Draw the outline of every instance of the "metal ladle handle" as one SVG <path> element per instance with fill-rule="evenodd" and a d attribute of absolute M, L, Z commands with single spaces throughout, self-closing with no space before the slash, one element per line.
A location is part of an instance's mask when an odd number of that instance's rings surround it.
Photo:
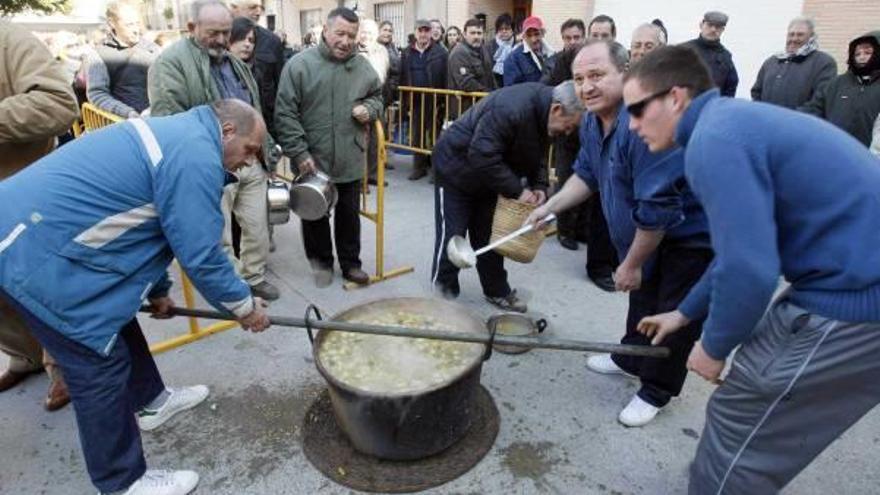
<path fill-rule="evenodd" d="M 474 255 L 477 256 L 494 249 L 499 246 L 521 235 L 531 231 L 536 228 L 552 222 L 556 220 L 556 214 L 551 213 L 535 224 L 528 224 L 521 227 L 515 231 L 502 237 L 491 243 L 475 251 Z"/>

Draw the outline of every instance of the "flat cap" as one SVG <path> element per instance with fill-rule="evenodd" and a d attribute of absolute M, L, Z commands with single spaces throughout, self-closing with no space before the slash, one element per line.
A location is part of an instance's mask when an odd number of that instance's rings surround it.
<path fill-rule="evenodd" d="M 728 22 L 728 15 L 722 12 L 718 11 L 709 11 L 704 14 L 703 21 L 708 23 L 722 26 L 726 26 Z"/>
<path fill-rule="evenodd" d="M 417 30 L 424 27 L 431 28 L 431 24 L 428 20 L 424 19 L 417 19 L 415 23 L 415 29 Z"/>

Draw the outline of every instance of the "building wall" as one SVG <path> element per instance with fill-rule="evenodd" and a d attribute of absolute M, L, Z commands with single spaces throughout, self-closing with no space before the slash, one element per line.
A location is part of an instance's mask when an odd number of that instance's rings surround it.
<path fill-rule="evenodd" d="M 803 13 L 814 18 L 821 48 L 834 56 L 838 63 L 838 70 L 842 72 L 846 71 L 847 48 L 850 41 L 855 38 L 870 31 L 880 29 L 880 0 L 804 0 Z"/>
<path fill-rule="evenodd" d="M 563 46 L 559 29 L 563 22 L 570 18 L 576 18 L 584 20 L 585 24 L 589 22 L 593 15 L 594 3 L 600 3 L 600 0 L 574 0 L 570 1 L 548 0 L 533 0 L 532 5 L 532 15 L 536 15 L 542 19 L 546 27 L 546 40 L 554 50 L 559 50 Z"/>
<path fill-rule="evenodd" d="M 740 78 L 737 96 L 748 97 L 760 66 L 768 56 L 783 49 L 787 25 L 790 20 L 801 13 L 803 0 L 777 0 L 770 2 L 759 0 L 724 1 L 700 0 L 678 0 L 674 2 L 637 3 L 631 0 L 596 0 L 594 14 L 607 14 L 615 19 L 618 30 L 618 41 L 628 47 L 632 31 L 640 24 L 659 17 L 667 27 L 671 43 L 679 43 L 697 37 L 703 14 L 709 10 L 721 10 L 729 15 L 730 19 L 721 41 L 732 53 Z"/>

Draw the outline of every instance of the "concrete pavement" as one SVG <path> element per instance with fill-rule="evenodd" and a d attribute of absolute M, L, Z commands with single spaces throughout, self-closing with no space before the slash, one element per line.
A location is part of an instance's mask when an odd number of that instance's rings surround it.
<path fill-rule="evenodd" d="M 637 389 L 634 382 L 621 377 L 599 376 L 585 369 L 586 354 L 560 351 L 535 351 L 514 356 L 495 353 L 483 369 L 482 382 L 492 393 L 502 415 L 501 431 L 489 455 L 462 477 L 425 494 L 677 494 L 686 491 L 686 470 L 702 430 L 705 403 L 713 387 L 691 375 L 681 397 L 673 401 L 650 426 L 629 430 L 616 423 L 616 415 Z M 156 357 L 168 386 L 202 383 L 212 388 L 206 404 L 182 414 L 156 432 L 143 434 L 148 463 L 152 468 L 195 469 L 203 477 L 196 494 L 353 494 L 313 469 L 300 450 L 301 417 L 324 384 L 312 361 L 309 343 L 302 330 L 275 328 L 257 336 L 234 329 Z M 387 190 L 386 269 L 413 264 L 416 272 L 354 292 L 342 290 L 340 273 L 331 288 L 315 289 L 305 257 L 296 220 L 276 230 L 277 252 L 270 256 L 270 279 L 282 288 L 282 299 L 272 305 L 271 314 L 301 316 L 308 303 L 315 303 L 328 315 L 373 299 L 398 296 L 430 296 L 429 272 L 433 242 L 433 192 L 427 181 L 407 182 L 408 165 L 388 173 L 391 184 Z M 40 407 L 48 382 L 43 374 L 0 396 L 0 493 L 53 494 L 94 493 L 83 466 L 72 408 L 49 414 Z M 532 265 L 507 264 L 512 284 L 529 298 L 530 309 L 548 317 L 552 336 L 614 342 L 621 334 L 627 305 L 625 295 L 604 293 L 587 282 L 584 273 L 584 248 L 577 252 L 566 251 L 550 238 Z M 788 495 L 874 494 L 880 484 L 880 413 L 873 411 L 836 442 L 785 490 Z M 475 270 L 462 273 L 462 304 L 485 318 L 495 312 L 483 303 Z M 158 321 L 141 319 L 151 343 L 186 331 L 185 320 Z M 363 252 L 364 268 L 373 271 L 373 226 L 363 221 Z"/>

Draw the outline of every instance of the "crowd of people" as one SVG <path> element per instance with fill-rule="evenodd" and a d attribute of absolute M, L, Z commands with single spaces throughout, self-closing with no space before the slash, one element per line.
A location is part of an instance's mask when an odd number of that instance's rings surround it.
<path fill-rule="evenodd" d="M 208 397 L 207 386 L 166 387 L 134 315 L 145 300 L 160 318 L 170 316 L 168 265 L 176 257 L 205 299 L 257 333 L 270 325 L 262 307 L 281 293 L 265 276 L 273 245 L 266 200 L 267 181 L 285 159 L 299 175 L 326 173 L 339 193 L 332 213 L 318 220 L 301 220 L 301 235 L 316 287 L 332 285 L 337 263 L 344 280 L 367 285 L 370 276 L 362 269 L 359 201 L 362 181 L 377 183 L 376 121 L 388 124 L 389 110 L 428 117 L 410 130 L 414 143 L 433 152 L 415 154 L 409 180 L 433 180 L 436 231 L 430 280 L 439 297 L 459 297 L 459 270 L 446 256 L 451 237 L 466 234 L 475 249 L 488 245 L 499 195 L 534 207 L 526 222 L 541 228 L 552 213 L 558 216 L 558 241 L 569 250 L 587 244 L 586 273 L 600 289 L 629 293 L 622 343 L 669 347 L 667 359 L 591 355 L 586 366 L 597 373 L 635 376 L 641 386 L 617 418 L 626 427 L 646 426 L 681 392 L 689 370 L 717 384 L 728 357 L 738 348 L 731 371 L 709 401 L 705 428 L 691 472 L 690 493 L 776 493 L 842 432 L 880 401 L 875 331 L 880 331 L 880 272 L 877 217 L 880 155 L 880 31 L 857 37 L 848 45 L 847 71 L 839 75 L 835 59 L 819 49 L 815 23 L 805 16 L 790 20 L 783 50 L 767 57 L 751 89 L 752 102 L 734 98 L 740 81 L 732 54 L 720 41 L 730 18 L 720 11 L 705 12 L 695 39 L 673 46 L 661 19 L 640 24 L 624 48 L 611 16 L 568 20 L 558 26 L 563 45 L 557 52 L 544 39 L 548 28 L 540 17 L 499 15 L 490 34 L 483 16 L 446 29 L 438 19 L 417 19 L 406 46 L 397 46 L 391 21 L 367 19 L 346 8 L 334 8 L 297 54 L 259 23 L 264 13 L 261 1 L 192 1 L 186 37 L 163 47 L 144 39 L 138 6 L 122 1 L 108 4 L 106 37 L 82 59 L 83 96 L 75 96 L 75 81 L 33 34 L 0 21 L 0 77 L 13 83 L 0 89 L 0 313 L 0 348 L 11 360 L 0 380 L 0 392 L 45 369 L 51 378 L 45 408 L 55 411 L 73 400 L 88 474 L 101 493 L 184 494 L 199 483 L 196 472 L 147 470 L 139 437 Z M 503 310 L 525 312 L 528 307 L 509 283 L 502 256 L 491 251 L 477 259 L 477 271 L 486 301 Z M 52 149 L 75 121 L 83 99 L 126 122 Z M 435 99 L 400 99 L 399 86 L 488 94 L 448 109 Z M 790 284 L 774 301 L 780 275 Z"/>

